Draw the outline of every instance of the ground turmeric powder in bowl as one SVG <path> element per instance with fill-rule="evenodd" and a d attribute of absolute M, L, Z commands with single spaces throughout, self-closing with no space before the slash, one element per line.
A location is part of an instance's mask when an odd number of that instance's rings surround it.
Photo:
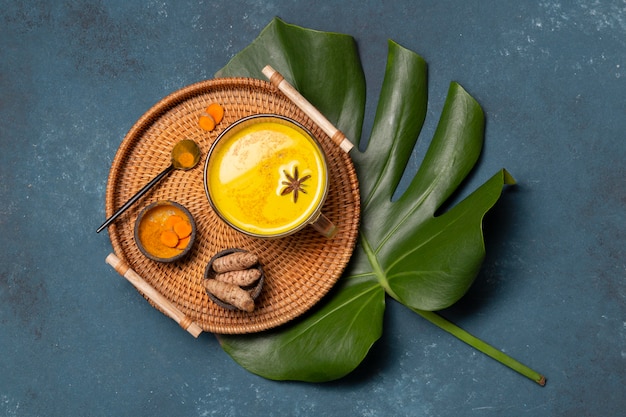
<path fill-rule="evenodd" d="M 162 262 L 172 262 L 182 258 L 191 250 L 196 237 L 196 226 L 191 214 L 184 206 L 172 201 L 158 201 L 149 205 L 141 211 L 135 223 L 134 235 L 135 241 L 142 254 L 152 260 Z"/>

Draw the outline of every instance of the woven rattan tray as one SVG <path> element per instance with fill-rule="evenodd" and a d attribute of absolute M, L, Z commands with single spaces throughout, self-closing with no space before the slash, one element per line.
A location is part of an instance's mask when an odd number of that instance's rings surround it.
<path fill-rule="evenodd" d="M 137 191 L 170 163 L 170 151 L 175 143 L 185 138 L 197 141 L 203 153 L 201 162 L 190 171 L 174 171 L 111 225 L 108 229 L 114 252 L 160 293 L 205 331 L 224 334 L 251 333 L 279 326 L 306 312 L 326 294 L 341 275 L 352 254 L 357 237 L 360 212 L 358 182 L 350 156 L 343 151 L 295 105 L 267 81 L 245 78 L 220 78 L 197 83 L 176 91 L 159 102 L 140 118 L 127 134 L 116 153 L 109 175 L 106 193 L 106 213 L 108 217 Z M 327 155 L 330 178 L 329 194 L 323 210 L 325 215 L 340 228 L 335 238 L 328 240 L 309 227 L 289 237 L 271 240 L 251 238 L 237 232 L 225 225 L 211 209 L 203 187 L 203 167 L 207 152 L 219 133 L 231 123 L 245 116 L 260 113 L 273 113 L 290 117 L 303 124 L 319 139 Z M 185 206 L 194 216 L 198 228 L 195 246 L 186 258 L 171 264 L 154 262 L 142 255 L 135 244 L 133 236 L 134 222 L 140 210 L 151 202 L 165 199 L 173 200 Z M 219 251 L 235 247 L 256 252 L 267 276 L 254 313 L 247 313 L 221 308 L 209 299 L 202 284 L 204 270 L 211 257 Z M 213 132 L 205 132 L 198 127 L 197 118 L 211 101 L 221 103 L 225 110 L 224 119 Z"/>

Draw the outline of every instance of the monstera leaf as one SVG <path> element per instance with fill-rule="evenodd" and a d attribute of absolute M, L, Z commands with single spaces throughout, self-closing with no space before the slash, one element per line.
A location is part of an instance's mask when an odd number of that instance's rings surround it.
<path fill-rule="evenodd" d="M 499 198 L 504 184 L 514 182 L 505 170 L 501 170 L 460 203 L 440 215 L 436 215 L 475 165 L 481 151 L 484 127 L 484 117 L 481 107 L 459 84 L 452 83 L 436 130 L 420 168 L 404 193 L 396 201 L 392 200 L 424 123 L 427 107 L 427 67 L 421 57 L 390 40 L 387 65 L 371 135 L 365 152 L 354 149 L 350 152 L 358 174 L 362 204 L 362 219 L 358 243 L 350 263 L 333 291 L 305 316 L 277 329 L 253 335 L 218 336 L 222 347 L 242 366 L 254 373 L 270 379 L 318 382 L 340 378 L 356 368 L 382 333 L 386 296 L 391 297 L 445 330 L 499 360 L 502 354 L 431 312 L 450 306 L 465 294 L 478 272 L 485 254 L 482 232 L 482 218 Z M 365 105 L 365 82 L 355 43 L 350 36 L 305 29 L 274 19 L 253 43 L 232 59 L 217 75 L 264 78 L 260 70 L 267 64 L 272 65 L 355 143 L 360 139 Z"/>

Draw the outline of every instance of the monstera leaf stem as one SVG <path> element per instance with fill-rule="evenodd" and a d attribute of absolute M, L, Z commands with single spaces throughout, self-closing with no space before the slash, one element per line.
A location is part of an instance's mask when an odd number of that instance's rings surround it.
<path fill-rule="evenodd" d="M 415 309 L 411 309 L 416 313 L 436 326 L 483 353 L 524 376 L 532 380 L 543 387 L 546 382 L 546 378 L 542 375 L 525 365 L 512 358 L 504 353 L 464 330 L 455 325 L 436 313 Z"/>
<path fill-rule="evenodd" d="M 542 375 L 499 350 L 447 320 L 435 312 L 427 311 L 412 308 L 410 309 L 431 323 L 477 350 L 542 386 L 546 384 L 546 378 Z M 366 253 L 378 282 L 388 295 L 397 301 L 402 303 L 401 299 L 394 293 L 387 280 L 382 267 L 378 262 L 374 251 L 365 237 L 361 234 L 360 241 L 364 251 Z"/>
<path fill-rule="evenodd" d="M 499 350 L 447 320 L 435 312 L 427 311 L 412 308 L 410 309 L 431 323 L 479 351 L 542 386 L 546 384 L 546 378 L 542 375 Z M 365 237 L 360 234 L 360 242 L 368 258 L 373 270 L 373 272 L 381 286 L 389 296 L 402 303 L 402 300 L 394 293 L 387 280 L 382 267 L 378 262 L 375 252 Z"/>
<path fill-rule="evenodd" d="M 374 250 L 371 246 L 369 242 L 362 233 L 359 236 L 362 247 L 369 261 L 374 274 L 377 280 L 386 293 L 398 301 L 401 299 L 395 294 L 390 286 L 382 267 L 379 263 L 376 255 Z"/>

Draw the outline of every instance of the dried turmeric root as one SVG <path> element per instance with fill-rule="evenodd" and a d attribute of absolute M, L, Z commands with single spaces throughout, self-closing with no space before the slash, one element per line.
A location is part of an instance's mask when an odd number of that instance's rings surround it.
<path fill-rule="evenodd" d="M 254 268 L 250 269 L 247 269 L 220 273 L 215 276 L 215 279 L 219 281 L 228 283 L 243 287 L 249 286 L 253 284 L 259 279 L 261 275 L 261 270 Z"/>
<path fill-rule="evenodd" d="M 224 272 L 241 270 L 249 268 L 258 262 L 258 258 L 255 254 L 248 252 L 236 252 L 234 253 L 217 258 L 213 263 L 212 267 L 215 272 L 220 273 Z"/>
<path fill-rule="evenodd" d="M 229 304 L 241 310 L 248 312 L 252 312 L 255 308 L 254 301 L 249 292 L 236 285 L 219 281 L 215 279 L 204 279 L 204 285 L 207 291 L 224 302 Z"/>

